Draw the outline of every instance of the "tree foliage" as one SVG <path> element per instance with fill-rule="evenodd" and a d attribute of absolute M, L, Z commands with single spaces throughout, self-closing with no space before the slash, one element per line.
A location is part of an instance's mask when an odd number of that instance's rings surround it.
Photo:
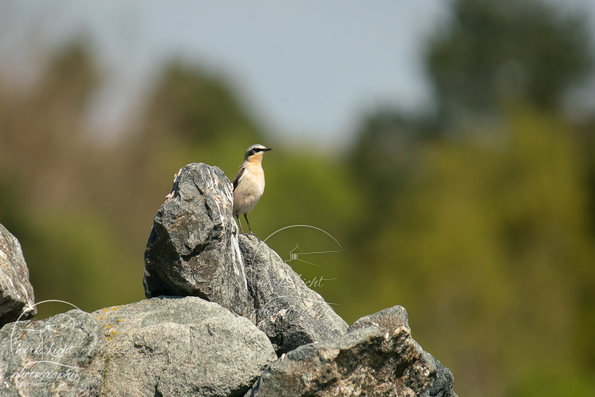
<path fill-rule="evenodd" d="M 521 98 L 546 110 L 554 110 L 560 105 L 560 101 L 569 88 L 585 79 L 592 69 L 593 57 L 586 20 L 582 15 L 570 15 L 552 4 L 536 0 L 458 0 L 453 5 L 451 21 L 430 43 L 427 53 L 427 63 L 430 76 L 434 84 L 439 106 L 444 117 L 448 119 L 465 118 L 474 113 L 498 113 L 502 102 L 514 98 Z"/>
<path fill-rule="evenodd" d="M 593 50 L 584 18 L 561 13 L 551 4 L 532 0 L 514 1 L 459 0 L 453 3 L 451 19 L 428 43 L 426 66 L 435 91 L 438 111 L 414 118 L 396 109 L 384 109 L 367 116 L 348 159 L 355 182 L 363 191 L 366 216 L 353 232 L 353 240 L 358 242 L 357 259 L 367 267 L 356 292 L 379 309 L 399 302 L 407 308 L 418 339 L 454 371 L 460 394 L 495 396 L 535 394 L 547 373 L 549 389 L 561 395 L 593 394 L 595 386 L 589 376 L 595 368 L 595 344 L 588 335 L 594 324 L 595 244 L 593 140 L 595 128 L 576 126 L 560 112 L 560 105 L 567 92 L 593 71 Z M 365 314 L 355 299 L 352 308 Z M 554 376 L 557 370 L 565 376 Z"/>
<path fill-rule="evenodd" d="M 367 293 L 380 308 L 398 301 L 408 308 L 413 327 L 423 344 L 429 344 L 433 352 L 441 357 L 453 357 L 456 361 L 451 365 L 471 394 L 490 389 L 495 396 L 510 393 L 502 379 L 515 379 L 537 362 L 549 369 L 561 364 L 557 360 L 564 356 L 564 366 L 580 368 L 571 358 L 576 356 L 577 337 L 583 331 L 582 316 L 595 314 L 584 312 L 582 295 L 593 289 L 595 254 L 592 235 L 586 218 L 587 202 L 584 165 L 568 127 L 561 121 L 519 104 L 507 112 L 506 141 L 497 147 L 487 146 L 481 141 L 452 142 L 441 140 L 424 146 L 424 168 L 408 188 L 395 197 L 385 212 L 384 220 L 376 237 L 366 248 L 374 275 Z"/>

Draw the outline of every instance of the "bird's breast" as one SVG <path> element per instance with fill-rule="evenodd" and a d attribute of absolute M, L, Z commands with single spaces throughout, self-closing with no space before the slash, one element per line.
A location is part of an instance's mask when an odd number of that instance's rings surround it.
<path fill-rule="evenodd" d="M 234 210 L 233 208 L 234 215 L 251 211 L 259 200 L 264 191 L 265 183 L 262 168 L 258 167 L 246 167 L 246 169 L 234 192 Z"/>

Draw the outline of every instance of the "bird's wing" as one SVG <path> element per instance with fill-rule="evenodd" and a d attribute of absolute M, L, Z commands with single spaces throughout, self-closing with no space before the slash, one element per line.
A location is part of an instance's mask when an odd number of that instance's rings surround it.
<path fill-rule="evenodd" d="M 244 174 L 245 168 L 242 166 L 236 176 L 233 182 L 233 189 L 234 193 L 238 185 L 240 180 Z"/>

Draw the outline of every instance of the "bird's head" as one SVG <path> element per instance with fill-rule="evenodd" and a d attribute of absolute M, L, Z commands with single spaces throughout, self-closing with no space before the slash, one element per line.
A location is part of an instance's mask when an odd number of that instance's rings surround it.
<path fill-rule="evenodd" d="M 272 150 L 271 148 L 268 148 L 260 144 L 256 144 L 251 146 L 246 150 L 244 161 L 250 162 L 254 162 L 258 163 L 262 162 L 264 152 Z"/>

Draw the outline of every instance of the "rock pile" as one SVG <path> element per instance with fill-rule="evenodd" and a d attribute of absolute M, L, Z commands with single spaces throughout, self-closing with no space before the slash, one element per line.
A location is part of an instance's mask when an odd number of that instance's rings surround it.
<path fill-rule="evenodd" d="M 412 339 L 405 309 L 398 305 L 375 314 L 361 318 L 341 337 L 303 346 L 294 350 L 266 367 L 263 373 L 246 397 L 301 396 L 323 397 L 342 396 L 396 397 L 401 396 L 453 396 L 452 386 L 453 378 L 452 374 L 430 355 L 422 350 L 420 346 Z"/>
<path fill-rule="evenodd" d="M 0 396 L 47 396 L 59 394 L 65 396 L 247 396 L 454 396 L 452 374 L 412 339 L 405 309 L 398 306 L 364 317 L 349 327 L 320 295 L 308 288 L 298 275 L 272 250 L 255 236 L 240 235 L 232 216 L 231 184 L 220 169 L 203 164 L 189 164 L 176 176 L 172 192 L 155 216 L 146 251 L 144 285 L 148 300 L 99 310 L 91 314 L 75 310 L 41 321 L 32 320 L 8 324 L 0 329 Z M 31 314 L 33 292 L 30 288 L 20 308 L 11 310 L 10 319 Z M 11 258 L 20 252 L 13 243 L 8 249 L 0 244 L 0 252 Z M 9 294 L 2 279 L 2 296 Z"/>

